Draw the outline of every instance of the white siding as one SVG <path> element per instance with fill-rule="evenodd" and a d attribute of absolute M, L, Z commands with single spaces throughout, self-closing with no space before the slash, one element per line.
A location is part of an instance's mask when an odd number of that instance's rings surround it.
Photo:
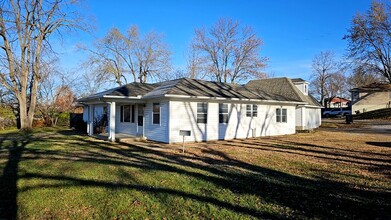
<path fill-rule="evenodd" d="M 93 106 L 94 111 L 93 118 L 94 116 L 94 120 L 98 120 L 103 116 L 104 112 L 104 107 L 108 105 L 105 104 L 97 104 Z"/>
<path fill-rule="evenodd" d="M 137 135 L 137 126 L 136 122 L 137 118 L 137 110 L 135 107 L 135 121 L 134 123 L 130 122 L 122 122 L 120 121 L 121 117 L 121 106 L 124 105 L 132 105 L 130 104 L 118 104 L 117 102 L 116 107 L 116 129 L 116 133 L 122 133 L 129 134 L 135 136 Z M 132 118 L 132 115 L 129 116 Z"/>
<path fill-rule="evenodd" d="M 302 82 L 304 83 L 296 83 L 295 85 L 303 94 L 308 95 L 308 83 Z"/>
<path fill-rule="evenodd" d="M 84 105 L 86 106 L 83 106 L 83 120 L 84 122 L 88 122 L 88 118 L 89 118 L 88 114 L 89 110 L 89 106 L 88 105 Z"/>
<path fill-rule="evenodd" d="M 185 141 L 200 141 L 224 139 L 242 138 L 253 137 L 253 129 L 255 129 L 255 137 L 264 136 L 290 134 L 295 134 L 295 105 L 286 106 L 281 106 L 287 110 L 287 123 L 276 123 L 276 108 L 282 107 L 277 105 L 267 105 L 257 104 L 258 108 L 258 117 L 246 117 L 246 103 L 229 103 L 229 122 L 226 124 L 220 124 L 219 121 L 218 102 L 208 102 L 208 120 L 207 124 L 196 123 L 197 111 L 197 102 L 179 101 L 170 101 L 170 134 L 169 132 L 170 142 L 182 142 L 182 136 L 179 136 L 179 130 L 191 130 L 191 137 L 185 137 Z"/>
<path fill-rule="evenodd" d="M 303 107 L 300 107 L 295 110 L 296 115 L 295 113 L 296 120 L 295 118 L 296 122 L 296 128 L 297 126 L 300 130 L 302 128 L 303 124 L 302 111 L 303 113 Z"/>
<path fill-rule="evenodd" d="M 169 109 L 169 102 L 166 100 L 162 101 L 160 100 L 156 100 L 154 101 L 150 101 L 146 104 L 144 112 L 144 123 L 145 137 L 149 140 L 157 141 L 162 142 L 168 143 L 169 141 L 168 137 L 169 135 L 169 121 L 168 119 L 170 107 Z M 153 113 L 152 111 L 153 103 L 160 103 L 160 124 L 152 124 Z"/>
<path fill-rule="evenodd" d="M 318 108 L 306 108 L 305 111 L 306 115 L 305 116 L 305 129 L 313 129 L 318 128 L 321 124 L 321 110 Z"/>

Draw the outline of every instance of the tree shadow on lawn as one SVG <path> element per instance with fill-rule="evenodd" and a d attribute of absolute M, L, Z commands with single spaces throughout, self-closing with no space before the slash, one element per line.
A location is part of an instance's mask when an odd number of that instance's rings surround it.
<path fill-rule="evenodd" d="M 32 141 L 32 137 L 31 133 L 27 132 L 16 132 L 12 133 L 8 133 L 7 136 L 1 137 L 0 135 L 0 159 L 8 157 L 1 176 L 0 179 L 0 219 L 17 219 L 17 195 L 18 191 L 17 186 L 19 163 L 21 161 L 23 152 L 28 144 Z M 8 142 L 6 147 L 6 142 Z"/>
<path fill-rule="evenodd" d="M 391 148 L 391 142 L 367 142 L 365 143 L 373 146 L 384 147 Z"/>
<path fill-rule="evenodd" d="M 111 189 L 125 189 L 141 191 L 153 196 L 168 195 L 194 200 L 205 204 L 209 204 L 235 212 L 257 218 L 275 218 L 288 217 L 285 212 L 280 214 L 227 201 L 208 195 L 196 194 L 176 189 L 135 183 L 130 184 L 81 178 L 62 174 L 54 175 L 26 171 L 18 177 L 17 165 L 19 161 L 42 159 L 57 161 L 73 161 L 138 168 L 144 171 L 161 171 L 186 175 L 212 184 L 219 188 L 227 190 L 239 196 L 244 195 L 253 195 L 259 198 L 264 202 L 290 208 L 294 211 L 293 218 L 387 218 L 390 214 L 390 192 L 376 192 L 352 188 L 345 184 L 325 179 L 313 180 L 269 169 L 232 158 L 221 151 L 207 147 L 202 149 L 203 155 L 199 156 L 191 153 L 181 154 L 176 151 L 161 151 L 161 145 L 154 143 L 145 143 L 123 144 L 100 141 L 79 135 L 75 136 L 73 132 L 66 131 L 61 133 L 68 136 L 66 140 L 73 140 L 69 147 L 77 150 L 30 149 L 25 147 L 28 142 L 16 143 L 16 146 L 23 146 L 19 152 L 10 154 L 6 167 L 11 178 L 3 174 L 2 181 L 15 192 L 10 197 L 15 207 L 14 209 L 3 209 L 13 212 L 3 217 L 17 217 L 16 199 L 18 190 L 16 183 L 17 179 L 36 179 L 34 178 L 59 181 L 55 184 L 44 184 L 24 187 L 18 191 L 21 192 L 42 188 L 61 188 L 74 186 L 93 187 L 99 187 Z M 46 139 L 43 141 L 55 144 L 65 141 L 60 137 Z"/>
<path fill-rule="evenodd" d="M 262 140 L 254 141 L 250 143 L 241 143 L 240 145 L 246 148 L 253 149 L 274 151 L 278 152 L 289 153 L 306 156 L 312 156 L 323 159 L 343 161 L 351 163 L 354 163 L 366 165 L 373 165 L 374 163 L 380 166 L 383 166 L 391 168 L 391 159 L 387 153 L 379 153 L 367 151 L 361 151 L 350 149 L 349 150 L 318 145 L 288 141 L 281 140 L 277 140 L 273 138 L 263 138 Z M 231 141 L 230 145 L 237 146 L 235 143 Z M 269 142 L 261 141 L 263 140 L 268 140 Z"/>

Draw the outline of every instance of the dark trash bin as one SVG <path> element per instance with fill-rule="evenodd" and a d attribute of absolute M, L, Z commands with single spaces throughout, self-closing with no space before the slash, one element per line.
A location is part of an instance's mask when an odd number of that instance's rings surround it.
<path fill-rule="evenodd" d="M 349 124 L 353 123 L 353 115 L 351 114 L 347 114 L 349 115 L 345 115 L 346 119 L 346 123 Z"/>

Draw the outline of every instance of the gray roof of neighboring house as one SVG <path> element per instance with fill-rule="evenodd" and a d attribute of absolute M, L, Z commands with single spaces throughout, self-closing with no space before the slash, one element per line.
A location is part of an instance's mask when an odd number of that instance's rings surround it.
<path fill-rule="evenodd" d="M 273 94 L 286 97 L 289 100 L 304 102 L 314 106 L 321 107 L 321 105 L 310 95 L 306 95 L 301 92 L 293 83 L 291 79 L 284 77 L 280 78 L 273 78 L 257 80 L 252 80 L 248 82 L 245 86 L 252 90 L 259 91 L 267 91 Z"/>
<path fill-rule="evenodd" d="M 391 84 L 387 83 L 371 83 L 371 84 L 364 86 L 356 88 L 351 89 L 350 91 L 367 92 L 376 92 L 391 91 Z"/>
<path fill-rule="evenodd" d="M 300 92 L 293 84 L 291 80 L 287 78 L 281 78 L 258 80 L 254 80 L 245 85 L 239 85 L 215 82 L 185 78 L 173 80 L 152 84 L 131 83 L 126 85 L 95 94 L 78 100 L 82 102 L 90 99 L 94 99 L 106 96 L 131 97 L 139 97 L 143 99 L 154 98 L 160 97 L 166 95 L 172 95 L 196 97 L 212 97 L 225 98 L 252 99 L 278 101 L 306 102 L 312 105 L 313 100 Z"/>

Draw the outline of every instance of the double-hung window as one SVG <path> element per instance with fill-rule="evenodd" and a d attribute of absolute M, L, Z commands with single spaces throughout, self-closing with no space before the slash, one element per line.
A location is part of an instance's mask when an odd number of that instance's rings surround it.
<path fill-rule="evenodd" d="M 276 111 L 276 122 L 282 123 L 286 123 L 287 121 L 287 109 L 283 108 L 277 108 Z"/>
<path fill-rule="evenodd" d="M 246 117 L 257 117 L 258 114 L 258 110 L 257 105 L 254 104 L 254 105 L 247 104 L 246 107 Z"/>
<path fill-rule="evenodd" d="M 120 117 L 120 122 L 130 122 L 131 117 L 129 116 L 131 116 L 130 105 L 122 105 L 120 111 L 121 109 L 120 114 L 121 114 Z"/>
<path fill-rule="evenodd" d="M 160 124 L 160 103 L 153 103 L 153 124 Z"/>
<path fill-rule="evenodd" d="M 207 122 L 207 103 L 197 103 L 197 123 L 201 123 L 206 124 Z"/>
<path fill-rule="evenodd" d="M 257 105 L 253 105 L 252 107 L 253 107 L 252 115 L 253 117 L 257 117 L 258 113 L 258 110 Z"/>
<path fill-rule="evenodd" d="M 123 105 L 121 106 L 120 107 L 120 122 L 129 122 L 134 123 L 135 121 L 135 116 L 134 112 L 135 110 L 135 106 L 133 105 Z"/>
<path fill-rule="evenodd" d="M 229 118 L 228 109 L 228 104 L 226 104 L 220 103 L 219 106 L 219 123 L 228 123 Z"/>

